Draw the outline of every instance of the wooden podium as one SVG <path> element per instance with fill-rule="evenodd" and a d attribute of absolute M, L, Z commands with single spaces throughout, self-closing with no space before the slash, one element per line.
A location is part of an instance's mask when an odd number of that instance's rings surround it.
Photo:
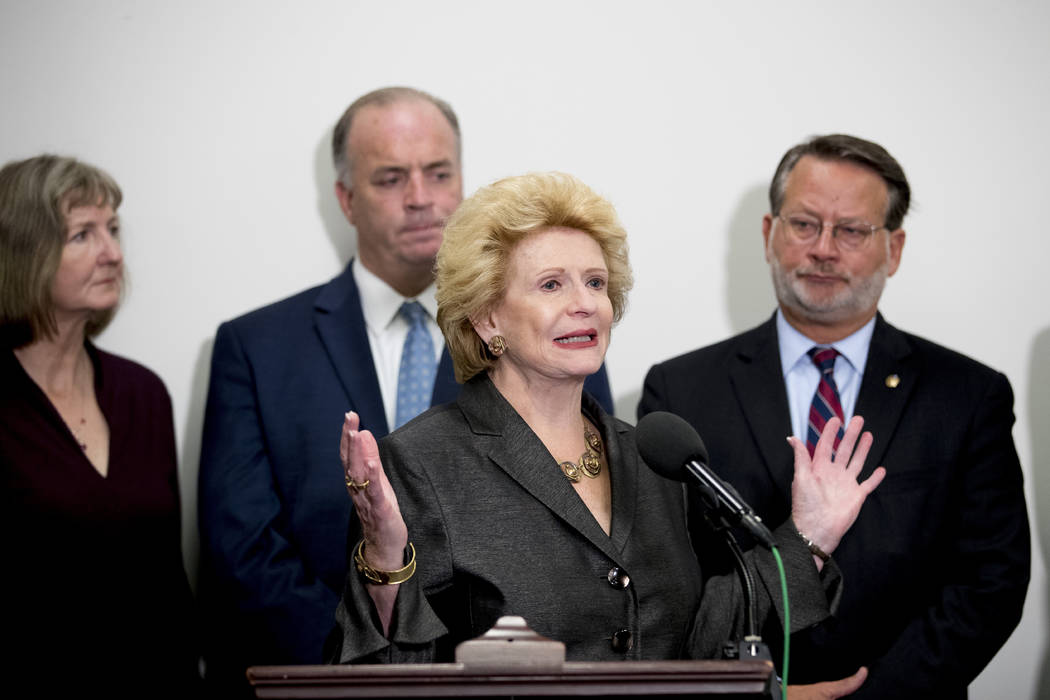
<path fill-rule="evenodd" d="M 724 661 L 670 661 L 564 662 L 564 644 L 541 637 L 528 628 L 522 618 L 504 617 L 483 637 L 458 645 L 455 663 L 394 665 L 285 666 L 251 667 L 247 673 L 257 698 L 421 698 L 596 697 L 638 697 L 700 695 L 712 698 L 763 698 L 780 697 L 772 662 L 756 660 Z"/>

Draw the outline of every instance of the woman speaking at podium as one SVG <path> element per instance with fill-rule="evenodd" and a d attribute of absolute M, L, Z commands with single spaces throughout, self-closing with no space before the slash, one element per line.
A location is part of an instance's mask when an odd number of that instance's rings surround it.
<path fill-rule="evenodd" d="M 340 445 L 346 481 L 358 517 L 352 518 L 348 576 L 327 653 L 331 661 L 414 663 L 452 661 L 454 645 L 486 632 L 502 614 L 521 615 L 537 633 L 565 643 L 568 661 L 716 658 L 724 641 L 743 635 L 742 592 L 735 572 L 709 569 L 694 554 L 688 538 L 682 485 L 655 475 L 638 456 L 633 427 L 605 413 L 583 390 L 584 379 L 603 364 L 613 324 L 622 317 L 631 280 L 625 233 L 611 205 L 573 177 L 554 173 L 507 178 L 476 192 L 448 221 L 437 261 L 438 318 L 463 388 L 458 401 L 429 410 L 377 444 L 352 412 L 347 415 Z M 831 457 L 831 432 L 813 461 L 796 442 L 796 513 L 775 535 L 789 574 L 793 630 L 826 618 L 839 579 L 833 564 L 821 571 L 795 526 L 830 554 L 884 471 L 859 484 L 856 479 L 872 439 L 852 422 L 836 458 Z M 772 556 L 758 552 L 747 555 L 759 575 L 759 618 L 778 625 L 779 582 Z"/>

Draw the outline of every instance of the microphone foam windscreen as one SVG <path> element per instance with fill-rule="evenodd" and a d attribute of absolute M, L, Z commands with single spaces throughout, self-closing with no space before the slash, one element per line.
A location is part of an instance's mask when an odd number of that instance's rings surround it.
<path fill-rule="evenodd" d="M 667 412 L 658 411 L 645 415 L 638 423 L 636 429 L 636 441 L 641 458 L 658 474 L 666 478 L 681 481 L 686 480 L 687 474 L 684 468 L 686 463 L 693 460 L 706 464 L 708 459 L 707 451 L 701 438 L 689 423 L 677 415 Z"/>

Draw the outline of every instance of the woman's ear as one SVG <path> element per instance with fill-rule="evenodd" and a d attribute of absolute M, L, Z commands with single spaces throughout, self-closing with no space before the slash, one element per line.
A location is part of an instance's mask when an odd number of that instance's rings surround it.
<path fill-rule="evenodd" d="M 487 312 L 481 312 L 478 316 L 469 318 L 475 331 L 483 341 L 487 344 L 493 336 L 497 334 L 496 326 L 491 314 Z"/>

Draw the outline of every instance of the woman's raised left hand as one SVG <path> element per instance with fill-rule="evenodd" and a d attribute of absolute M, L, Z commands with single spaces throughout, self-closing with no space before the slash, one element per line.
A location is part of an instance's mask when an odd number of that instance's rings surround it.
<path fill-rule="evenodd" d="M 842 422 L 836 417 L 832 417 L 825 426 L 811 458 L 804 443 L 797 437 L 788 437 L 795 454 L 795 470 L 792 485 L 792 518 L 797 529 L 828 554 L 832 553 L 855 520 L 866 498 L 882 481 L 887 471 L 879 466 L 863 482 L 857 482 L 873 441 L 870 431 L 862 433 L 863 419 L 856 415 L 849 423 L 837 451 L 833 451 L 833 442 Z"/>

